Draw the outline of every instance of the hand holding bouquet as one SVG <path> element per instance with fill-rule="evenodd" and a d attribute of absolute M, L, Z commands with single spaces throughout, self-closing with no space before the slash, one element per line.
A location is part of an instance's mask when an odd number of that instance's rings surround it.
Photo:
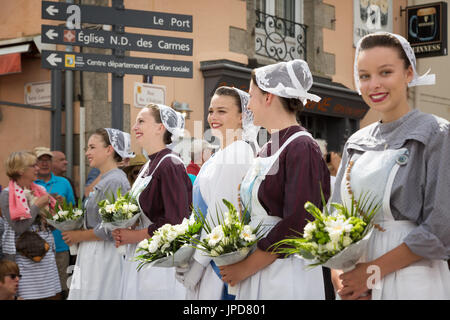
<path fill-rule="evenodd" d="M 138 271 L 145 266 L 168 267 L 182 267 L 188 264 L 190 259 L 196 249 L 191 244 L 191 239 L 198 236 L 202 228 L 202 222 L 193 214 L 190 219 L 184 218 L 181 224 L 174 225 L 166 224 L 156 230 L 151 238 L 141 241 L 136 249 L 136 253 L 142 253 L 134 259 L 139 262 Z"/>
<path fill-rule="evenodd" d="M 116 195 L 112 194 L 106 199 L 99 202 L 98 201 L 99 211 L 102 221 L 102 227 L 110 231 L 121 228 L 129 228 L 135 224 L 140 216 L 141 212 L 136 198 L 133 197 L 130 192 L 128 192 L 122 195 L 120 187 Z M 125 254 L 125 248 L 122 246 L 117 249 L 120 254 Z"/>
<path fill-rule="evenodd" d="M 353 196 L 350 209 L 343 205 L 335 203 L 330 204 L 336 210 L 330 214 L 327 209 L 325 201 L 322 194 L 322 199 L 324 206 L 323 212 L 310 202 L 305 203 L 305 209 L 312 214 L 315 220 L 310 222 L 305 226 L 303 236 L 290 238 L 280 241 L 274 245 L 274 249 L 277 253 L 288 254 L 296 254 L 306 260 L 312 262 L 309 266 L 313 267 L 321 265 L 334 269 L 342 269 L 347 270 L 352 269 L 364 252 L 367 243 L 373 229 L 373 219 L 380 207 L 366 192 L 356 202 Z"/>
<path fill-rule="evenodd" d="M 247 224 L 247 216 L 244 212 L 243 217 L 239 217 L 237 210 L 229 201 L 223 199 L 223 203 L 227 206 L 228 212 L 222 213 L 220 217 L 217 213 L 217 223 L 215 227 L 210 226 L 203 216 L 203 227 L 207 234 L 204 239 L 197 240 L 193 240 L 196 244 L 196 248 L 204 252 L 213 259 L 217 266 L 223 266 L 236 263 L 245 259 L 256 244 L 263 236 L 261 226 L 261 224 L 254 228 Z M 233 287 L 229 286 L 229 293 L 234 295 Z"/>
<path fill-rule="evenodd" d="M 47 211 L 47 215 L 46 220 L 48 224 L 63 232 L 81 229 L 83 224 L 84 210 L 83 211 L 81 200 L 78 201 L 78 204 L 75 208 L 72 203 L 67 203 L 64 198 L 62 203 L 56 202 L 55 210 L 54 216 Z M 77 244 L 69 246 L 71 255 L 77 255 Z"/>

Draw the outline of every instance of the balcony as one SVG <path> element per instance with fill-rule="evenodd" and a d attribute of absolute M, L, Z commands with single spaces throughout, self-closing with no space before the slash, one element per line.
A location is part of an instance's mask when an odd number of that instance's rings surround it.
<path fill-rule="evenodd" d="M 307 43 L 306 38 L 307 26 L 299 23 L 268 14 L 256 9 L 255 50 L 256 55 L 266 57 L 277 61 L 289 61 L 295 59 L 302 59 L 306 61 L 307 51 Z"/>

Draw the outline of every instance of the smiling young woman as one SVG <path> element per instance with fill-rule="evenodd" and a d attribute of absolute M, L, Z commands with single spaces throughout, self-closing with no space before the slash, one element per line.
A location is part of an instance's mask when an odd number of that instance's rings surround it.
<path fill-rule="evenodd" d="M 79 243 L 77 258 L 68 298 L 70 300 L 90 300 L 119 299 L 120 280 L 123 261 L 123 257 L 118 254 L 111 233 L 103 228 L 98 210 L 98 202 L 109 197 L 110 193 L 117 194 L 118 188 L 124 193 L 131 189 L 126 175 L 118 166 L 123 159 L 135 156 L 130 149 L 130 138 L 129 134 L 113 128 L 101 128 L 89 137 L 86 154 L 90 167 L 100 169 L 100 179 L 84 202 L 85 212 L 84 222 L 86 229 L 62 232 L 63 240 L 69 245 Z"/>
<path fill-rule="evenodd" d="M 184 118 L 180 113 L 165 105 L 150 104 L 140 111 L 132 128 L 136 138 L 136 144 L 147 152 L 149 159 L 143 166 L 130 191 L 138 201 L 142 213 L 139 224 L 133 229 L 117 229 L 112 232 L 117 246 L 127 245 L 127 253 L 125 257 L 119 294 L 121 299 L 134 300 L 148 300 L 185 299 L 185 288 L 175 280 L 175 268 L 148 268 L 137 271 L 138 262 L 134 260 L 136 247 L 139 242 L 152 236 L 155 231 L 166 223 L 174 225 L 181 223 L 184 218 L 189 216 L 192 199 L 192 185 L 182 161 L 167 145 L 175 141 L 184 133 Z"/>
<path fill-rule="evenodd" d="M 361 129 L 349 138 L 344 148 L 341 166 L 336 178 L 335 189 L 331 201 L 351 205 L 351 196 L 345 186 L 349 182 L 355 198 L 368 191 L 382 206 L 373 221 L 382 227 L 374 230 L 364 253 L 365 260 L 360 261 L 353 270 L 343 274 L 337 270 L 333 270 L 333 282 L 338 293 L 342 299 L 450 299 L 450 275 L 446 261 L 450 253 L 450 217 L 447 212 L 450 205 L 450 168 L 448 158 L 450 151 L 450 125 L 447 120 L 411 109 L 407 101 L 407 88 L 415 85 L 434 84 L 434 75 L 419 76 L 416 71 L 416 59 L 409 43 L 399 35 L 387 33 L 375 33 L 362 38 L 356 50 L 354 73 L 356 87 L 366 103 L 380 114 L 380 121 Z M 368 279 L 373 276 L 368 267 L 377 269 L 375 286 Z M 348 165 L 352 163 L 350 173 L 344 178 Z"/>
<path fill-rule="evenodd" d="M 298 124 L 296 116 L 302 109 L 306 99 L 320 101 L 319 97 L 306 92 L 312 87 L 312 76 L 306 61 L 298 60 L 274 64 L 255 69 L 252 73 L 252 79 L 250 85 L 248 109 L 253 113 L 255 125 L 262 126 L 270 132 L 272 138 L 263 147 L 247 172 L 241 184 L 240 196 L 244 207 L 250 208 L 251 227 L 255 228 L 260 223 L 264 226 L 265 236 L 258 241 L 256 249 L 245 259 L 237 263 L 219 268 L 224 282 L 237 287 L 236 300 L 245 299 L 251 300 L 262 299 L 325 299 L 325 294 L 322 268 L 316 268 L 306 273 L 302 260 L 292 257 L 281 257 L 269 248 L 278 241 L 302 231 L 308 217 L 304 205 L 307 200 L 320 206 L 320 184 L 326 197 L 329 197 L 329 172 L 318 145 L 307 131 Z"/>
<path fill-rule="evenodd" d="M 206 217 L 211 225 L 217 224 L 217 212 L 224 212 L 228 210 L 222 200 L 227 199 L 238 209 L 239 185 L 253 161 L 254 157 L 253 147 L 257 148 L 256 144 L 252 147 L 251 143 L 255 143 L 257 130 L 253 127 L 252 115 L 247 108 L 249 97 L 248 93 L 233 87 L 222 86 L 216 89 L 210 103 L 208 119 L 213 134 L 221 140 L 221 148 L 207 161 L 203 164 L 195 180 L 193 188 L 193 207 L 200 210 Z M 222 281 L 219 270 L 210 257 L 204 255 L 201 251 L 197 250 L 191 262 L 188 270 L 178 270 L 177 279 L 185 285 L 187 289 L 186 299 L 209 299 L 213 300 L 226 299 L 231 299 L 235 297 L 228 294 L 227 287 Z M 207 235 L 203 230 L 202 237 Z"/>

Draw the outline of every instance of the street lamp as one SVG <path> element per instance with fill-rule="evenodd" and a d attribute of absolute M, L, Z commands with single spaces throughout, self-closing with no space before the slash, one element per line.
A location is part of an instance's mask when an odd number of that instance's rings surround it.
<path fill-rule="evenodd" d="M 177 111 L 181 113 L 185 119 L 189 119 L 190 118 L 190 114 L 193 110 L 192 111 L 189 107 L 189 104 L 185 102 L 181 102 L 175 101 L 172 103 L 172 107 Z"/>

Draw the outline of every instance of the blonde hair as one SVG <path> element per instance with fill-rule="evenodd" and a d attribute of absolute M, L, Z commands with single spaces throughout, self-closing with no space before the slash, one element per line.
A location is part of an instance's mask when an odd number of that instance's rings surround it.
<path fill-rule="evenodd" d="M 38 158 L 32 153 L 28 151 L 18 151 L 16 152 L 12 152 L 6 160 L 5 163 L 6 173 L 9 178 L 13 180 L 17 180 L 22 174 L 21 171 L 25 170 L 29 166 L 35 164 Z"/>

